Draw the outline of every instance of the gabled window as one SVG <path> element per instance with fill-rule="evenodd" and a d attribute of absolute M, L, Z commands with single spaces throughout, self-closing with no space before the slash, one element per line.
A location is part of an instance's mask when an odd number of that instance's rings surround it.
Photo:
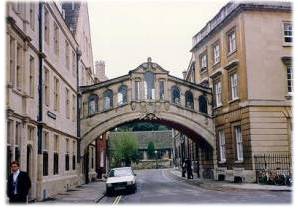
<path fill-rule="evenodd" d="M 155 74 L 153 72 L 147 71 L 149 72 L 145 72 L 144 77 L 144 85 L 145 95 L 145 99 L 155 99 Z"/>
<path fill-rule="evenodd" d="M 207 100 L 206 96 L 202 95 L 200 96 L 199 97 L 199 112 L 201 112 L 207 114 L 208 112 Z"/>
<path fill-rule="evenodd" d="M 94 94 L 93 94 L 89 96 L 88 103 L 88 114 L 89 116 L 95 114 L 97 111 L 98 113 L 98 96 Z"/>
<path fill-rule="evenodd" d="M 113 94 L 112 90 L 107 90 L 106 92 L 105 90 L 104 97 L 104 110 L 107 110 L 113 108 Z"/>
<path fill-rule="evenodd" d="M 172 103 L 176 104 L 180 104 L 180 91 L 178 87 L 177 86 L 173 86 L 172 89 L 171 93 L 172 95 L 171 99 L 172 97 Z"/>
<path fill-rule="evenodd" d="M 191 91 L 186 91 L 185 94 L 185 105 L 187 108 L 194 109 L 194 106 L 193 95 Z"/>
<path fill-rule="evenodd" d="M 164 88 L 166 87 L 164 87 L 165 83 L 164 85 L 165 81 L 164 80 L 160 80 L 159 83 L 159 94 L 160 100 L 164 100 L 165 96 L 165 92 Z"/>
<path fill-rule="evenodd" d="M 123 85 L 122 84 L 119 88 L 118 93 L 118 105 L 122 105 L 126 103 L 127 103 L 127 86 Z"/>
<path fill-rule="evenodd" d="M 140 100 L 140 81 L 136 80 L 138 81 L 135 81 L 135 99 L 136 101 Z"/>
<path fill-rule="evenodd" d="M 288 22 L 284 22 L 286 23 L 283 23 L 283 28 L 284 42 L 287 43 L 291 43 L 292 41 L 292 23 Z"/>

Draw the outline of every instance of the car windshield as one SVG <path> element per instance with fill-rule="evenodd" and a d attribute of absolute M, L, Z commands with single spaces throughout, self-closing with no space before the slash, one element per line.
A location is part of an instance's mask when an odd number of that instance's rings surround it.
<path fill-rule="evenodd" d="M 130 176 L 132 175 L 132 171 L 129 169 L 112 169 L 109 174 L 109 177 L 117 177 L 126 176 Z"/>

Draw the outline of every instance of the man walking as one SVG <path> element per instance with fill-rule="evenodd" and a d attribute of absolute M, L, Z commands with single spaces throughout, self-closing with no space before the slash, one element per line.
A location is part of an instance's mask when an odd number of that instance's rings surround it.
<path fill-rule="evenodd" d="M 13 161 L 10 166 L 11 166 L 11 173 L 9 177 L 8 176 L 7 187 L 7 195 L 9 198 L 9 202 L 12 203 L 26 203 L 27 201 L 27 197 L 29 190 L 31 187 L 31 182 L 29 177 L 27 173 L 23 171 L 20 171 L 19 167 L 19 163 L 17 161 Z"/>

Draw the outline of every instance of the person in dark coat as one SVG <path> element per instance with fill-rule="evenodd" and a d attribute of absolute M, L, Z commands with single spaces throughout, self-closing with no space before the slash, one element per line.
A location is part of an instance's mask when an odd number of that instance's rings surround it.
<path fill-rule="evenodd" d="M 186 169 L 186 162 L 184 159 L 182 162 L 182 177 L 185 177 Z"/>
<path fill-rule="evenodd" d="M 10 166 L 11 166 L 11 173 L 8 178 L 7 183 L 7 195 L 9 198 L 9 203 L 26 203 L 27 199 L 28 193 L 31 187 L 31 181 L 27 173 L 23 171 L 20 171 L 19 167 L 19 163 L 17 161 L 13 161 Z"/>
<path fill-rule="evenodd" d="M 186 160 L 186 164 L 187 178 L 189 179 L 193 179 L 192 166 L 191 160 L 189 159 Z"/>

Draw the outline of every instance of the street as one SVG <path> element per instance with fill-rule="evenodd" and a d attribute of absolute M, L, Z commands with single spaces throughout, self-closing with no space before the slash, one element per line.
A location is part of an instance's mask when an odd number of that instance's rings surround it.
<path fill-rule="evenodd" d="M 231 204 L 235 203 L 239 204 L 244 203 L 278 203 L 280 204 L 291 203 L 291 192 L 285 191 L 270 191 L 252 190 L 238 189 L 219 191 L 205 189 L 195 185 L 191 185 L 182 180 L 178 180 L 171 176 L 167 169 L 152 169 L 148 170 L 134 171 L 137 175 L 137 191 L 135 194 L 131 194 L 122 192 L 109 197 L 105 196 L 100 200 L 99 204 L 135 204 L 158 203 L 167 203 L 196 204 L 203 203 L 207 204 L 220 203 L 226 203 Z"/>

